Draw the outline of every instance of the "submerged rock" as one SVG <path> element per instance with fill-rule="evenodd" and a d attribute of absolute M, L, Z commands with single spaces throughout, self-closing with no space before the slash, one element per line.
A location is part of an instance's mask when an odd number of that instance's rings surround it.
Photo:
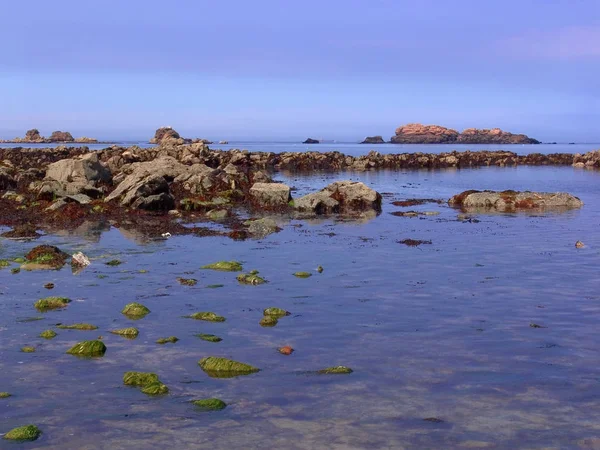
<path fill-rule="evenodd" d="M 43 245 L 32 248 L 32 250 L 25 255 L 26 261 L 21 268 L 29 270 L 58 269 L 63 267 L 69 255 L 66 253 L 61 251 L 58 247 L 47 245 Z"/>
<path fill-rule="evenodd" d="M 167 386 L 162 383 L 159 382 L 146 385 L 141 388 L 141 392 L 147 395 L 155 396 L 160 395 L 164 395 L 168 394 L 169 390 Z"/>
<path fill-rule="evenodd" d="M 96 340 L 90 341 L 84 341 L 77 344 L 67 351 L 66 353 L 77 356 L 94 357 L 100 357 L 104 355 L 107 349 L 105 345 L 102 341 Z"/>
<path fill-rule="evenodd" d="M 0 392 L 0 399 L 3 399 L 8 398 L 12 396 L 10 393 L 6 392 Z"/>
<path fill-rule="evenodd" d="M 299 278 L 308 278 L 312 276 L 313 275 L 309 272 L 305 272 L 299 271 L 301 272 L 295 272 L 293 275 Z"/>
<path fill-rule="evenodd" d="M 225 317 L 220 316 L 213 312 L 197 312 L 195 313 L 184 317 L 197 320 L 201 320 L 213 322 L 223 322 L 226 320 Z"/>
<path fill-rule="evenodd" d="M 226 408 L 227 404 L 221 400 L 216 398 L 207 398 L 209 399 L 193 400 L 191 403 L 197 407 L 202 410 L 209 411 L 214 411 L 221 410 Z"/>
<path fill-rule="evenodd" d="M 35 347 L 29 346 L 25 346 L 21 348 L 21 352 L 26 353 L 32 353 L 36 351 Z"/>
<path fill-rule="evenodd" d="M 17 441 L 33 441 L 37 439 L 41 434 L 41 430 L 37 426 L 33 425 L 27 425 L 21 427 L 15 428 L 4 434 L 3 439 Z"/>
<path fill-rule="evenodd" d="M 294 349 L 290 346 L 284 346 L 280 348 L 279 347 L 278 352 L 284 355 L 291 355 L 294 351 Z"/>
<path fill-rule="evenodd" d="M 255 373 L 261 370 L 248 364 L 246 364 L 220 357 L 214 357 L 212 356 L 201 359 L 198 364 L 209 376 L 217 378 L 227 378 Z"/>
<path fill-rule="evenodd" d="M 353 372 L 353 370 L 347 367 L 343 366 L 334 366 L 336 367 L 331 367 L 327 368 L 317 371 L 318 374 L 349 374 Z"/>
<path fill-rule="evenodd" d="M 242 284 L 257 285 L 263 284 L 266 283 L 266 280 L 258 275 L 258 271 L 251 271 L 250 273 L 246 274 L 241 274 L 236 277 L 237 281 Z"/>
<path fill-rule="evenodd" d="M 112 266 L 118 266 L 122 264 L 122 261 L 121 261 L 117 259 L 113 259 L 105 263 L 105 265 Z"/>
<path fill-rule="evenodd" d="M 197 280 L 195 279 L 188 279 L 180 277 L 178 277 L 177 280 L 181 285 L 188 286 L 194 286 L 197 284 Z"/>
<path fill-rule="evenodd" d="M 222 338 L 219 337 L 215 335 L 209 334 L 197 334 L 194 336 L 198 337 L 203 340 L 210 342 L 214 342 L 214 343 L 222 341 Z"/>
<path fill-rule="evenodd" d="M 137 302 L 133 302 L 126 305 L 122 311 L 122 314 L 130 318 L 136 319 L 140 319 L 146 316 L 151 311 L 147 307 Z"/>
<path fill-rule="evenodd" d="M 578 241 L 575 243 L 575 247 L 579 249 L 585 247 L 585 245 L 582 241 Z"/>
<path fill-rule="evenodd" d="M 242 264 L 236 261 L 221 261 L 214 263 L 205 265 L 200 268 L 205 269 L 221 271 L 227 271 L 234 272 L 242 270 Z"/>
<path fill-rule="evenodd" d="M 277 325 L 278 321 L 277 317 L 273 316 L 265 316 L 260 320 L 259 324 L 263 327 L 273 327 Z"/>
<path fill-rule="evenodd" d="M 129 328 L 126 328 L 114 330 L 109 331 L 110 333 L 122 336 L 131 339 L 135 338 L 139 335 L 139 331 L 137 328 L 131 327 L 127 327 Z"/>
<path fill-rule="evenodd" d="M 153 396 L 158 395 L 166 395 L 169 391 L 167 386 L 161 383 L 157 375 L 153 373 L 135 372 L 125 372 L 123 379 L 123 383 L 129 386 L 140 387 L 142 393 Z"/>
<path fill-rule="evenodd" d="M 265 316 L 270 316 L 278 318 L 289 316 L 291 313 L 283 309 L 274 307 L 269 307 L 271 308 L 266 308 L 263 312 L 264 317 Z"/>
<path fill-rule="evenodd" d="M 161 344 L 161 345 L 169 343 L 175 343 L 180 340 L 178 338 L 174 336 L 169 336 L 171 337 L 163 338 L 159 338 L 156 342 L 157 344 Z"/>
<path fill-rule="evenodd" d="M 403 239 L 405 240 L 397 241 L 398 243 L 403 244 L 407 246 L 418 246 L 426 244 L 432 244 L 432 241 L 428 240 L 423 240 L 407 239 Z"/>
<path fill-rule="evenodd" d="M 45 339 L 52 339 L 57 336 L 57 333 L 53 330 L 50 329 L 43 331 L 39 336 Z"/>
<path fill-rule="evenodd" d="M 479 208 L 486 209 L 493 209 L 499 211 L 511 211 L 516 210 L 564 208 L 564 209 L 579 208 L 583 206 L 583 202 L 578 198 L 570 194 L 561 192 L 557 193 L 528 192 L 530 191 L 519 192 L 510 190 L 501 192 L 493 191 L 479 191 L 471 190 L 460 193 L 451 198 L 447 203 L 451 206 L 466 209 L 475 209 Z"/>
<path fill-rule="evenodd" d="M 78 330 L 89 331 L 98 329 L 98 327 L 94 325 L 86 323 L 75 323 L 77 324 L 65 325 L 57 325 L 57 328 L 62 329 Z"/>
<path fill-rule="evenodd" d="M 64 308 L 72 301 L 68 298 L 62 297 L 56 297 L 47 297 L 39 300 L 34 303 L 34 307 L 41 312 L 45 312 L 50 310 Z"/>
<path fill-rule="evenodd" d="M 281 230 L 273 219 L 265 217 L 260 219 L 245 221 L 244 224 L 248 227 L 248 231 L 253 238 L 263 238 L 273 233 L 275 233 Z"/>

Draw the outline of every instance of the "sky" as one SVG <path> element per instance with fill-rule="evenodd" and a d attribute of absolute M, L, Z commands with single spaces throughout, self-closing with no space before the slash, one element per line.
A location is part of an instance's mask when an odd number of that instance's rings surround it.
<path fill-rule="evenodd" d="M 392 136 L 399 125 L 415 122 L 441 125 L 456 129 L 497 127 L 546 141 L 600 142 L 600 1 L 596 0 L 296 0 L 174 0 L 30 1 L 3 1 L 0 31 L 0 138 L 12 138 L 35 126 L 46 136 L 56 129 L 100 139 L 149 139 L 157 127 L 169 125 L 186 137 L 235 140 L 302 140 L 308 137 L 354 141 L 370 135 Z"/>

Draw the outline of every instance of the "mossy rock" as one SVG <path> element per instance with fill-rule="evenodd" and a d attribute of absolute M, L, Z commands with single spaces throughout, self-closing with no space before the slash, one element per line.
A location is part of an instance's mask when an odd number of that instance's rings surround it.
<path fill-rule="evenodd" d="M 46 339 L 52 339 L 57 336 L 57 333 L 53 330 L 50 329 L 46 330 L 41 333 L 40 333 L 39 337 Z"/>
<path fill-rule="evenodd" d="M 14 258 L 13 260 L 15 263 L 22 264 L 26 262 L 27 260 L 25 258 L 21 257 L 16 257 L 18 258 Z"/>
<path fill-rule="evenodd" d="M 269 307 L 271 308 L 266 308 L 263 312 L 264 317 L 265 316 L 271 316 L 277 318 L 286 317 L 284 316 L 289 316 L 291 313 L 283 309 L 274 307 Z"/>
<path fill-rule="evenodd" d="M 178 338 L 174 336 L 169 336 L 171 337 L 164 338 L 160 338 L 155 342 L 158 344 L 176 343 L 176 342 L 180 340 Z"/>
<path fill-rule="evenodd" d="M 12 263 L 8 260 L 4 259 L 0 259 L 0 269 L 2 268 L 9 267 L 11 264 Z"/>
<path fill-rule="evenodd" d="M 260 371 L 260 369 L 247 364 L 220 357 L 212 357 L 206 357 L 200 360 L 198 364 L 209 376 L 216 378 L 227 378 L 252 374 Z"/>
<path fill-rule="evenodd" d="M 16 274 L 20 273 L 21 269 L 19 268 L 12 268 L 11 271 L 12 274 Z"/>
<path fill-rule="evenodd" d="M 117 259 L 113 259 L 105 263 L 105 265 L 112 266 L 118 266 L 122 264 L 122 261 L 121 261 Z"/>
<path fill-rule="evenodd" d="M 278 323 L 278 318 L 274 316 L 265 316 L 260 320 L 259 324 L 263 327 L 273 327 L 277 325 Z"/>
<path fill-rule="evenodd" d="M 324 270 L 324 268 L 323 267 L 319 265 L 316 270 L 317 270 L 318 273 L 322 273 Z"/>
<path fill-rule="evenodd" d="M 6 392 L 0 392 L 0 399 L 3 399 L 8 398 L 12 396 L 10 393 Z"/>
<path fill-rule="evenodd" d="M 3 438 L 7 440 L 20 441 L 33 441 L 37 439 L 41 434 L 39 428 L 34 425 L 27 425 L 21 427 L 15 428 L 4 434 Z"/>
<path fill-rule="evenodd" d="M 126 305 L 122 311 L 122 315 L 123 314 L 130 318 L 139 319 L 145 317 L 151 311 L 147 307 L 137 302 L 133 302 Z"/>
<path fill-rule="evenodd" d="M 263 278 L 258 275 L 258 271 L 253 271 L 247 274 L 241 274 L 237 276 L 237 281 L 242 284 L 254 285 L 258 285 L 266 283 L 267 281 Z"/>
<path fill-rule="evenodd" d="M 227 406 L 227 404 L 221 400 L 217 398 L 209 398 L 207 399 L 195 400 L 191 402 L 194 405 L 199 409 L 205 411 L 216 411 L 225 409 Z"/>
<path fill-rule="evenodd" d="M 177 280 L 181 285 L 188 286 L 194 286 L 197 284 L 197 280 L 195 279 L 188 279 L 180 277 L 178 277 Z"/>
<path fill-rule="evenodd" d="M 25 346 L 21 348 L 21 352 L 26 353 L 34 353 L 36 351 L 35 347 L 29 346 Z"/>
<path fill-rule="evenodd" d="M 223 322 L 226 320 L 225 317 L 217 315 L 216 313 L 212 312 L 197 312 L 195 313 L 184 317 L 199 320 L 214 322 Z"/>
<path fill-rule="evenodd" d="M 60 324 L 62 325 L 57 325 L 57 328 L 62 329 L 72 330 L 76 330 L 89 331 L 98 329 L 98 327 L 94 325 L 86 323 L 75 323 L 77 324 L 66 325 Z"/>
<path fill-rule="evenodd" d="M 77 356 L 92 357 L 100 357 L 104 355 L 107 349 L 104 343 L 98 340 L 94 340 L 90 341 L 84 341 L 76 344 L 65 353 Z"/>
<path fill-rule="evenodd" d="M 295 277 L 302 278 L 308 278 L 312 276 L 313 275 L 309 272 L 305 272 L 301 271 L 300 272 L 296 272 L 293 274 Z"/>
<path fill-rule="evenodd" d="M 48 245 L 42 245 L 34 248 L 25 256 L 26 262 L 24 263 L 22 268 L 29 270 L 44 269 L 59 269 L 64 267 L 66 260 L 71 256 L 56 247 Z"/>
<path fill-rule="evenodd" d="M 353 372 L 353 370 L 347 367 L 343 366 L 334 366 L 336 367 L 331 367 L 327 368 L 317 371 L 318 374 L 349 374 Z"/>
<path fill-rule="evenodd" d="M 143 387 L 142 386 L 141 392 L 147 395 L 155 396 L 168 394 L 169 390 L 167 386 L 162 383 L 158 382 L 150 384 L 149 384 Z"/>
<path fill-rule="evenodd" d="M 242 271 L 243 268 L 241 263 L 236 261 L 221 261 L 214 263 L 210 264 L 200 267 L 203 269 L 207 269 L 221 271 L 226 271 L 233 272 Z"/>
<path fill-rule="evenodd" d="M 71 301 L 69 298 L 61 297 L 56 297 L 47 297 L 39 300 L 34 303 L 34 306 L 38 311 L 43 312 L 55 309 L 65 308 Z"/>
<path fill-rule="evenodd" d="M 125 373 L 123 377 L 123 384 L 130 386 L 141 387 L 160 382 L 159 378 L 155 373 L 151 373 L 130 371 Z"/>
<path fill-rule="evenodd" d="M 195 336 L 205 341 L 211 342 L 215 342 L 214 343 L 222 341 L 222 338 L 219 337 L 215 335 L 209 334 L 196 334 Z"/>
<path fill-rule="evenodd" d="M 133 339 L 137 337 L 139 333 L 138 329 L 133 327 L 130 327 L 126 328 L 114 330 L 111 330 L 110 333 L 122 336 L 131 339 Z"/>

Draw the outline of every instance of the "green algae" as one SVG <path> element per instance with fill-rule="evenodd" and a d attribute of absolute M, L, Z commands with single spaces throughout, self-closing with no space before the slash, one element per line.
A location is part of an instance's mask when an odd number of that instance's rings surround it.
<path fill-rule="evenodd" d="M 331 367 L 320 370 L 317 371 L 318 374 L 349 374 L 353 372 L 353 370 L 347 367 L 343 366 L 333 366 L 335 367 Z"/>
<path fill-rule="evenodd" d="M 205 411 L 216 411 L 224 409 L 227 407 L 227 404 L 221 400 L 217 398 L 206 398 L 208 399 L 194 400 L 191 403 L 199 409 Z"/>
<path fill-rule="evenodd" d="M 209 334 L 204 334 L 200 333 L 202 334 L 196 334 L 195 336 L 205 341 L 212 342 L 219 342 L 223 339 L 215 335 Z"/>
<path fill-rule="evenodd" d="M 108 331 L 111 333 L 125 337 L 129 339 L 133 339 L 137 337 L 139 333 L 138 329 L 133 327 L 130 327 L 126 328 Z"/>
<path fill-rule="evenodd" d="M 76 324 L 66 325 L 62 325 L 64 324 L 57 325 L 57 328 L 62 329 L 72 330 L 76 330 L 89 331 L 98 329 L 98 327 L 94 325 L 86 323 L 74 323 Z"/>
<path fill-rule="evenodd" d="M 198 362 L 199 365 L 206 374 L 214 378 L 227 378 L 252 374 L 260 371 L 260 369 L 247 364 L 220 357 L 209 356 L 202 359 Z"/>
<path fill-rule="evenodd" d="M 3 399 L 8 398 L 12 396 L 10 393 L 6 392 L 0 392 L 0 399 Z"/>
<path fill-rule="evenodd" d="M 34 347 L 30 346 L 25 346 L 21 348 L 21 352 L 26 353 L 32 353 L 36 351 Z"/>
<path fill-rule="evenodd" d="M 214 263 L 210 264 L 200 267 L 203 269 L 207 269 L 221 271 L 228 271 L 233 272 L 242 271 L 243 268 L 241 263 L 236 261 L 221 261 Z"/>
<path fill-rule="evenodd" d="M 137 302 L 133 302 L 126 305 L 122 311 L 122 315 L 123 314 L 130 318 L 136 319 L 140 319 L 146 316 L 151 311 L 147 307 Z"/>
<path fill-rule="evenodd" d="M 209 284 L 211 285 L 207 285 L 206 288 L 213 289 L 225 287 L 224 286 L 223 284 Z"/>
<path fill-rule="evenodd" d="M 274 307 L 269 307 L 271 308 L 266 308 L 263 312 L 264 317 L 265 316 L 271 316 L 277 318 L 286 317 L 284 316 L 289 316 L 291 313 L 283 309 Z"/>
<path fill-rule="evenodd" d="M 9 267 L 11 264 L 11 262 L 5 259 L 0 259 L 0 268 L 2 268 Z"/>
<path fill-rule="evenodd" d="M 7 440 L 20 441 L 34 441 L 40 436 L 41 432 L 37 426 L 33 425 L 27 425 L 21 427 L 15 428 L 6 433 L 3 438 Z"/>
<path fill-rule="evenodd" d="M 107 349 L 104 343 L 98 340 L 94 340 L 90 341 L 84 341 L 76 344 L 65 353 L 77 356 L 92 357 L 100 357 L 104 355 Z"/>
<path fill-rule="evenodd" d="M 57 336 L 57 333 L 53 330 L 49 329 L 47 330 L 46 330 L 41 333 L 40 333 L 39 337 L 41 337 L 45 339 L 52 339 Z"/>
<path fill-rule="evenodd" d="M 105 265 L 112 266 L 118 266 L 122 264 L 122 261 L 121 261 L 117 259 L 113 259 L 105 263 Z"/>
<path fill-rule="evenodd" d="M 123 377 L 123 383 L 126 385 L 141 388 L 141 392 L 148 395 L 163 395 L 168 393 L 169 391 L 167 386 L 160 382 L 158 376 L 154 373 L 150 373 L 130 371 L 125 373 Z"/>
<path fill-rule="evenodd" d="M 190 286 L 194 286 L 197 284 L 197 280 L 195 279 L 190 278 L 190 279 L 179 277 L 178 276 L 177 280 L 181 285 Z"/>
<path fill-rule="evenodd" d="M 169 390 L 167 386 L 162 383 L 158 382 L 157 383 L 153 383 L 142 387 L 141 392 L 147 395 L 155 396 L 156 395 L 163 395 L 168 394 Z"/>
<path fill-rule="evenodd" d="M 213 322 L 223 322 L 226 320 L 225 317 L 217 315 L 216 313 L 212 312 L 197 312 L 195 313 L 184 317 L 197 320 L 201 320 Z"/>
<path fill-rule="evenodd" d="M 176 342 L 180 340 L 178 338 L 174 336 L 169 336 L 171 337 L 164 338 L 160 338 L 155 342 L 158 344 L 176 343 Z"/>
<path fill-rule="evenodd" d="M 313 275 L 309 272 L 305 272 L 299 271 L 301 272 L 296 272 L 293 274 L 295 277 L 302 278 L 308 278 L 312 276 Z"/>
<path fill-rule="evenodd" d="M 25 257 L 26 261 L 21 268 L 28 270 L 37 270 L 52 269 L 56 270 L 62 268 L 70 255 L 53 246 L 45 245 L 34 247 Z"/>
<path fill-rule="evenodd" d="M 44 317 L 27 317 L 25 318 L 17 319 L 16 322 L 21 323 L 26 323 L 33 322 L 37 321 L 44 320 Z"/>
<path fill-rule="evenodd" d="M 69 298 L 61 297 L 45 297 L 47 298 L 40 299 L 34 303 L 34 306 L 38 311 L 43 312 L 55 309 L 65 308 L 71 301 Z"/>
<path fill-rule="evenodd" d="M 259 324 L 263 327 L 273 327 L 277 325 L 278 321 L 277 317 L 271 316 L 265 316 L 260 320 Z"/>
<path fill-rule="evenodd" d="M 263 284 L 267 282 L 264 278 L 258 276 L 258 271 L 251 271 L 250 273 L 246 274 L 241 274 L 236 277 L 238 282 L 242 284 L 257 285 Z"/>
<path fill-rule="evenodd" d="M 22 264 L 26 262 L 26 259 L 22 257 L 16 257 L 18 258 L 14 258 L 13 260 L 15 263 Z"/>

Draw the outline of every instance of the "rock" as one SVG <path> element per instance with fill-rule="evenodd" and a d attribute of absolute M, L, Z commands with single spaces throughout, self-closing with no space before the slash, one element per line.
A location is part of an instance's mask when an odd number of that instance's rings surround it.
<path fill-rule="evenodd" d="M 260 219 L 245 221 L 244 223 L 248 228 L 248 232 L 255 238 L 263 238 L 273 233 L 281 231 L 281 228 L 278 227 L 276 221 L 270 218 L 266 217 Z"/>
<path fill-rule="evenodd" d="M 263 284 L 266 283 L 266 280 L 258 275 L 258 271 L 253 271 L 247 274 L 241 274 L 236 277 L 237 281 L 242 284 L 257 285 Z"/>
<path fill-rule="evenodd" d="M 229 215 L 229 211 L 225 209 L 213 209 L 215 210 L 211 210 L 206 213 L 206 217 L 211 220 L 218 221 L 226 219 Z"/>
<path fill-rule="evenodd" d="M 9 431 L 3 435 L 3 439 L 17 441 L 34 441 L 39 438 L 41 434 L 41 430 L 34 425 L 27 425 L 21 427 L 15 428 Z"/>
<path fill-rule="evenodd" d="M 77 356 L 92 357 L 100 357 L 104 355 L 107 349 L 105 345 L 102 341 L 96 340 L 90 341 L 84 341 L 77 344 L 67 351 L 66 353 Z"/>
<path fill-rule="evenodd" d="M 198 337 L 203 340 L 210 342 L 214 342 L 214 343 L 222 341 L 222 338 L 219 337 L 215 335 L 209 334 L 197 334 L 194 336 Z"/>
<path fill-rule="evenodd" d="M 293 275 L 299 278 L 308 278 L 312 276 L 313 275 L 309 272 L 295 272 Z"/>
<path fill-rule="evenodd" d="M 114 267 L 118 266 L 122 264 L 122 261 L 121 261 L 117 259 L 113 259 L 105 263 L 105 265 L 109 266 L 113 266 Z"/>
<path fill-rule="evenodd" d="M 303 140 L 303 144 L 319 144 L 320 142 L 320 141 L 315 139 L 309 138 L 307 138 L 304 142 Z"/>
<path fill-rule="evenodd" d="M 169 391 L 167 386 L 161 383 L 157 375 L 153 373 L 135 372 L 125 372 L 123 379 L 124 384 L 129 386 L 140 387 L 142 393 L 149 395 L 166 395 Z"/>
<path fill-rule="evenodd" d="M 457 143 L 482 144 L 540 144 L 540 141 L 529 137 L 523 134 L 513 134 L 509 132 L 506 132 L 498 128 L 488 129 L 467 128 L 458 136 Z"/>
<path fill-rule="evenodd" d="M 198 400 L 193 400 L 191 403 L 198 408 L 205 411 L 214 411 L 221 410 L 226 408 L 227 404 L 221 400 L 216 398 L 210 398 L 206 399 Z"/>
<path fill-rule="evenodd" d="M 234 272 L 243 270 L 242 264 L 236 261 L 220 261 L 215 263 L 209 264 L 201 267 L 201 269 L 207 269 L 221 271 L 229 271 Z"/>
<path fill-rule="evenodd" d="M 163 344 L 172 343 L 176 343 L 180 339 L 174 336 L 169 336 L 171 337 L 164 338 L 160 338 L 155 342 L 158 344 L 165 345 Z"/>
<path fill-rule="evenodd" d="M 294 200 L 293 203 L 295 209 L 302 212 L 311 212 L 320 215 L 335 214 L 340 212 L 340 205 L 338 201 L 330 197 L 329 192 L 316 192 L 318 193 L 313 193 Z"/>
<path fill-rule="evenodd" d="M 11 170 L 0 166 L 0 191 L 4 190 L 13 189 L 17 186 L 17 182 L 12 174 Z"/>
<path fill-rule="evenodd" d="M 53 131 L 49 139 L 50 142 L 73 142 L 74 140 L 73 136 L 68 132 L 58 131 Z"/>
<path fill-rule="evenodd" d="M 141 392 L 147 395 L 155 396 L 160 395 L 165 395 L 169 393 L 169 390 L 167 386 L 162 383 L 158 382 L 159 383 L 154 383 L 146 385 L 141 388 Z"/>
<path fill-rule="evenodd" d="M 161 144 L 170 140 L 177 140 L 181 138 L 178 132 L 176 132 L 173 128 L 169 127 L 162 127 L 157 129 L 153 138 L 148 141 L 152 144 Z"/>
<path fill-rule="evenodd" d="M 199 320 L 214 322 L 224 322 L 226 319 L 222 316 L 220 316 L 213 312 L 197 312 L 195 313 L 184 317 Z"/>
<path fill-rule="evenodd" d="M 36 351 L 35 348 L 36 347 L 29 346 L 25 346 L 21 348 L 21 352 L 26 353 L 34 353 Z"/>
<path fill-rule="evenodd" d="M 255 183 L 250 190 L 250 195 L 252 204 L 258 207 L 266 209 L 275 209 L 286 208 L 291 199 L 290 187 L 281 183 Z"/>
<path fill-rule="evenodd" d="M 65 325 L 57 325 L 57 328 L 61 329 L 76 330 L 86 331 L 90 331 L 98 329 L 98 327 L 94 325 L 86 323 L 75 323 L 77 324 Z"/>
<path fill-rule="evenodd" d="M 391 142 L 399 144 L 424 144 L 447 143 L 456 142 L 459 133 L 455 130 L 435 125 L 424 125 L 416 123 L 411 123 L 397 128 L 395 132 L 395 136 L 391 137 Z"/>
<path fill-rule="evenodd" d="M 226 378 L 252 374 L 260 371 L 260 369 L 247 364 L 220 357 L 216 357 L 210 356 L 211 357 L 206 357 L 200 360 L 198 364 L 209 376 L 217 378 Z"/>
<path fill-rule="evenodd" d="M 73 253 L 71 264 L 74 266 L 82 267 L 86 267 L 90 265 L 90 261 L 87 256 L 85 256 L 82 252 L 78 252 L 74 254 Z"/>
<path fill-rule="evenodd" d="M 122 311 L 122 314 L 130 318 L 135 319 L 140 319 L 146 316 L 151 311 L 147 307 L 137 302 L 133 302 L 126 305 Z"/>
<path fill-rule="evenodd" d="M 40 312 L 44 312 L 55 309 L 65 308 L 71 301 L 69 298 L 61 297 L 47 297 L 39 300 L 34 303 L 34 307 Z"/>
<path fill-rule="evenodd" d="M 284 355 L 291 355 L 294 351 L 294 349 L 290 346 L 284 346 L 278 349 L 279 353 L 283 354 Z"/>
<path fill-rule="evenodd" d="M 582 241 L 578 241 L 575 243 L 575 247 L 579 249 L 585 247 L 585 245 Z"/>
<path fill-rule="evenodd" d="M 197 284 L 197 280 L 195 279 L 189 279 L 178 277 L 177 280 L 179 283 L 185 286 L 194 286 Z"/>
<path fill-rule="evenodd" d="M 466 209 L 493 209 L 499 211 L 506 211 L 540 209 L 579 208 L 583 206 L 583 202 L 578 198 L 566 193 L 552 193 L 504 191 L 500 192 L 492 191 L 474 191 L 470 190 L 454 196 L 447 202 L 451 206 Z"/>
<path fill-rule="evenodd" d="M 432 244 L 432 241 L 428 240 L 423 240 L 407 239 L 403 239 L 405 240 L 397 241 L 397 243 L 403 244 L 407 246 L 412 246 L 414 247 L 425 244 Z"/>
<path fill-rule="evenodd" d="M 318 273 L 322 273 L 324 270 L 324 268 L 323 267 L 319 265 L 316 270 L 317 270 Z"/>
<path fill-rule="evenodd" d="M 99 161 L 98 155 L 95 151 L 94 153 L 90 153 L 71 159 L 64 159 L 48 165 L 46 173 L 45 179 L 50 180 L 54 180 L 65 183 L 81 183 L 85 185 L 92 183 L 109 183 L 112 179 L 112 172 Z"/>
<path fill-rule="evenodd" d="M 363 144 L 384 144 L 385 142 L 382 136 L 369 136 L 371 137 L 367 137 L 360 143 Z"/>
<path fill-rule="evenodd" d="M 347 367 L 343 366 L 334 366 L 336 367 L 331 367 L 317 371 L 318 374 L 349 374 L 353 372 L 353 370 Z"/>
<path fill-rule="evenodd" d="M 220 142 L 219 140 L 219 145 L 225 145 L 229 144 L 229 142 L 225 140 L 221 140 Z"/>
<path fill-rule="evenodd" d="M 137 198 L 130 206 L 135 209 L 155 211 L 168 211 L 174 208 L 175 204 L 174 198 L 168 193 L 164 192 L 158 194 Z"/>
<path fill-rule="evenodd" d="M 0 399 L 4 399 L 8 398 L 12 396 L 10 393 L 6 392 L 0 392 Z"/>
<path fill-rule="evenodd" d="M 42 332 L 39 336 L 45 339 L 52 339 L 57 336 L 57 333 L 53 330 L 49 329 Z"/>
<path fill-rule="evenodd" d="M 21 267 L 28 270 L 45 269 L 59 269 L 64 266 L 66 260 L 69 256 L 68 254 L 63 252 L 58 247 L 47 245 L 43 245 L 35 247 L 25 255 L 26 263 Z"/>
<path fill-rule="evenodd" d="M 50 283 L 45 283 L 43 287 L 49 290 L 53 289 L 55 287 L 54 283 L 48 282 Z"/>
<path fill-rule="evenodd" d="M 278 320 L 276 317 L 272 316 L 265 316 L 259 321 L 260 326 L 265 327 L 273 327 L 277 325 L 278 324 Z"/>
<path fill-rule="evenodd" d="M 114 330 L 109 331 L 110 333 L 118 335 L 125 337 L 129 339 L 133 339 L 137 337 L 139 335 L 139 331 L 137 328 L 131 327 L 127 327 L 129 328 L 125 328 Z"/>
<path fill-rule="evenodd" d="M 326 214 L 338 212 L 347 214 L 366 211 L 380 212 L 382 198 L 380 194 L 367 186 L 363 183 L 350 181 L 338 181 L 330 184 L 319 192 L 302 197 L 294 202 L 294 208 L 300 211 L 308 211 L 318 214 Z"/>
<path fill-rule="evenodd" d="M 31 129 L 26 132 L 24 140 L 28 142 L 32 142 L 33 143 L 37 142 L 41 142 L 45 139 L 40 135 L 40 133 L 38 129 Z"/>
<path fill-rule="evenodd" d="M 271 307 L 264 310 L 263 311 L 263 315 L 265 316 L 269 316 L 279 318 L 287 316 L 289 316 L 291 313 L 283 309 L 275 307 Z"/>

